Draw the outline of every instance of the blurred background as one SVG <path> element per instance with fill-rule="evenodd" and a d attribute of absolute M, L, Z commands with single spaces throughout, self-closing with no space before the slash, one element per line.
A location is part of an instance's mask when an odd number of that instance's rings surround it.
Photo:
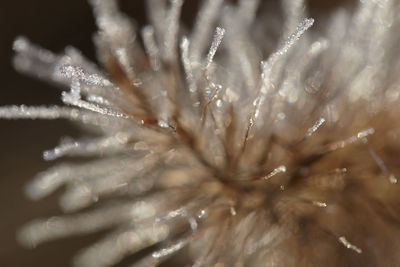
<path fill-rule="evenodd" d="M 16 232 L 26 222 L 39 217 L 46 217 L 61 214 L 57 204 L 58 193 L 39 201 L 30 201 L 24 196 L 23 187 L 34 175 L 55 163 L 42 161 L 42 151 L 54 147 L 62 136 L 80 136 L 79 129 L 65 121 L 31 121 L 27 120 L 13 121 L 0 120 L 0 266 L 14 267 L 25 266 L 70 266 L 71 258 L 82 248 L 99 238 L 100 234 L 82 237 L 75 237 L 43 244 L 32 250 L 21 247 L 16 241 Z M 60 103 L 60 90 L 46 83 L 18 73 L 12 68 L 12 43 L 17 36 L 23 35 L 29 38 L 32 42 L 55 52 L 61 52 L 66 45 L 72 45 L 81 50 L 88 58 L 95 60 L 95 52 L 91 41 L 92 35 L 96 29 L 90 7 L 85 0 L 56 1 L 50 0 L 43 0 L 37 1 L 23 0 L 3 2 L 0 13 L 0 105 L 23 104 L 30 105 L 53 104 Z M 348 8 L 358 0 L 346 1 L 314 0 L 309 2 L 311 16 L 323 19 L 335 8 L 346 3 Z M 120 1 L 122 9 L 137 21 L 139 26 L 145 24 L 145 15 L 144 0 L 136 1 Z M 190 27 L 199 4 L 198 0 L 186 0 L 182 17 L 186 24 Z M 124 266 L 129 262 L 129 258 L 120 265 Z"/>

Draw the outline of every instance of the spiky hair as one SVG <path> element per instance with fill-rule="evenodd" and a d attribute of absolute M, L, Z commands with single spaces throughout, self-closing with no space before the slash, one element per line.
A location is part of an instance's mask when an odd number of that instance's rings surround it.
<path fill-rule="evenodd" d="M 400 3 L 396 0 L 361 0 L 355 12 L 338 9 L 318 31 L 309 29 L 315 21 L 307 17 L 302 0 L 282 0 L 282 17 L 256 0 L 239 0 L 237 4 L 216 0 L 206 0 L 198 13 L 193 29 L 185 29 L 179 21 L 183 0 L 147 0 L 151 24 L 138 31 L 130 19 L 119 11 L 115 1 L 91 0 L 99 30 L 94 38 L 101 67 L 85 59 L 77 49 L 69 47 L 61 56 L 33 45 L 23 37 L 15 41 L 15 65 L 18 70 L 59 84 L 67 89 L 61 93 L 65 106 L 38 107 L 14 106 L 0 107 L 0 118 L 66 119 L 80 122 L 98 133 L 91 139 L 62 141 L 59 146 L 42 154 L 46 160 L 77 155 L 81 163 L 63 163 L 39 174 L 27 187 L 27 194 L 33 199 L 39 199 L 66 185 L 59 203 L 68 215 L 29 222 L 17 236 L 23 244 L 30 246 L 61 237 L 110 229 L 115 231 L 78 254 L 74 261 L 77 266 L 110 266 L 139 251 L 132 266 L 154 266 L 179 254 L 178 265 L 207 266 L 392 266 L 400 264 L 399 191 L 396 177 L 400 171 L 399 113 L 400 29 Z"/>

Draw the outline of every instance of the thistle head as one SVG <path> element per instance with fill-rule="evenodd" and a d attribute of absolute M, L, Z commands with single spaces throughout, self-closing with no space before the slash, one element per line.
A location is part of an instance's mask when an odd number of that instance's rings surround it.
<path fill-rule="evenodd" d="M 398 198 L 399 152 L 398 110 L 400 53 L 397 49 L 400 5 L 394 0 L 362 1 L 354 12 L 336 10 L 318 32 L 311 29 L 315 19 L 308 18 L 303 1 L 281 0 L 282 16 L 277 15 L 268 5 L 257 0 L 240 0 L 235 5 L 222 0 L 206 0 L 199 11 L 193 29 L 186 29 L 179 21 L 183 0 L 148 0 L 150 24 L 139 30 L 119 9 L 115 1 L 91 0 L 99 30 L 94 37 L 99 64 L 90 63 L 77 49 L 68 47 L 63 54 L 56 54 L 33 45 L 25 38 L 17 39 L 14 46 L 16 52 L 15 65 L 18 70 L 58 83 L 64 89 L 60 97 L 66 106 L 38 107 L 16 106 L 0 108 L 0 118 L 67 119 L 80 122 L 95 132 L 97 137 L 80 140 L 65 139 L 56 148 L 43 152 L 44 160 L 75 156 L 82 160 L 77 163 L 63 163 L 41 173 L 27 187 L 27 195 L 34 199 L 43 198 L 65 184 L 60 204 L 66 215 L 33 221 L 20 230 L 19 239 L 23 244 L 33 246 L 56 238 L 111 229 L 111 233 L 78 254 L 74 261 L 77 266 L 110 266 L 135 253 L 134 266 L 154 266 L 179 254 L 178 265 L 209 266 L 296 266 L 387 265 L 400 260 L 397 251 L 400 244 L 392 237 L 398 234 Z"/>

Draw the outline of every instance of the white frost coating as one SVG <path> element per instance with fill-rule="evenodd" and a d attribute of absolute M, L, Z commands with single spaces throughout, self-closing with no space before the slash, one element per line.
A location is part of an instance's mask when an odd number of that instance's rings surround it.
<path fill-rule="evenodd" d="M 381 170 L 384 175 L 388 177 L 389 182 L 393 184 L 396 184 L 398 181 L 396 177 L 393 173 L 390 173 L 386 165 L 382 159 L 382 158 L 378 156 L 378 155 L 373 148 L 374 147 L 369 146 L 369 152 Z"/>
<path fill-rule="evenodd" d="M 216 52 L 218 48 L 221 43 L 225 33 L 225 29 L 218 27 L 217 26 L 215 33 L 212 43 L 207 56 L 206 67 L 204 67 L 208 70 L 212 62 Z"/>
<path fill-rule="evenodd" d="M 281 48 L 279 49 L 270 56 L 263 64 L 263 73 L 269 73 L 271 72 L 275 62 L 277 62 L 282 55 L 286 54 L 289 50 L 300 38 L 313 24 L 314 23 L 314 19 L 312 18 L 308 18 L 303 20 L 303 22 L 298 25 L 296 30 L 287 38 Z M 264 79 L 270 76 L 266 75 L 265 75 Z"/>
<path fill-rule="evenodd" d="M 274 66 L 281 56 L 285 55 L 289 50 L 300 38 L 314 23 L 314 19 L 310 18 L 306 18 L 303 22 L 299 24 L 295 32 L 291 34 L 280 48 L 269 57 L 266 61 L 261 63 L 262 69 L 262 75 L 261 77 L 262 83 L 259 94 L 255 101 L 255 107 L 254 118 L 258 118 L 260 111 L 261 106 L 264 104 L 267 95 L 269 91 L 271 86 L 270 81 L 270 77 Z"/>
<path fill-rule="evenodd" d="M 132 267 L 151 267 L 156 266 L 166 258 L 167 258 L 183 248 L 188 244 L 189 240 L 188 238 L 184 239 L 181 239 L 177 241 L 172 241 L 172 244 L 166 246 L 146 256 L 137 262 L 130 266 Z"/>
<path fill-rule="evenodd" d="M 185 240 L 180 240 L 168 247 L 162 249 L 158 251 L 152 253 L 152 257 L 157 258 L 161 258 L 172 254 L 184 247 L 187 243 L 189 241 Z"/>
<path fill-rule="evenodd" d="M 113 116 L 111 117 L 129 118 L 129 116 L 120 112 L 116 111 L 109 107 L 110 103 L 100 96 L 91 95 L 89 101 L 97 100 L 93 103 L 89 102 L 81 99 L 82 89 L 82 82 L 89 84 L 100 86 L 112 86 L 111 82 L 103 78 L 96 74 L 90 75 L 85 74 L 81 68 L 68 65 L 61 67 L 61 73 L 67 77 L 71 79 L 70 92 L 62 92 L 62 101 L 66 104 L 73 105 L 80 108 L 85 109 L 104 115 Z"/>
<path fill-rule="evenodd" d="M 180 217 L 186 217 L 187 215 L 187 207 L 182 207 L 175 210 L 173 210 L 168 212 L 162 216 L 156 218 L 155 222 L 160 222 L 173 219 L 173 218 Z"/>
<path fill-rule="evenodd" d="M 368 128 L 368 129 L 358 132 L 357 134 L 346 139 L 341 141 L 336 142 L 332 144 L 328 145 L 328 150 L 332 151 L 338 149 L 343 148 L 348 145 L 357 141 L 362 140 L 368 136 L 374 134 L 375 132 L 374 128 Z"/>
<path fill-rule="evenodd" d="M 74 74 L 79 74 L 81 80 L 90 85 L 95 85 L 101 87 L 113 87 L 112 83 L 101 75 L 97 67 L 91 62 L 81 55 L 81 54 L 76 48 L 68 47 L 65 50 L 65 55 L 61 55 L 55 54 L 50 51 L 37 46 L 30 43 L 28 39 L 24 37 L 18 37 L 14 43 L 14 49 L 17 53 L 14 59 L 14 67 L 18 70 L 40 78 L 55 82 L 63 86 L 69 85 L 72 76 L 68 72 L 72 73 L 71 68 L 74 68 Z"/>
<path fill-rule="evenodd" d="M 352 229 L 340 205 L 352 205 L 353 192 L 342 190 L 346 182 L 379 168 L 392 184 L 397 182 L 393 161 L 385 153 L 387 146 L 398 145 L 397 129 L 378 120 L 397 118 L 400 61 L 398 43 L 400 3 L 395 0 L 361 1 L 354 13 L 344 9 L 334 12 L 311 34 L 305 33 L 313 23 L 313 19 L 303 19 L 307 11 L 302 0 L 261 1 L 257 0 L 204 0 L 193 29 L 180 21 L 183 0 L 148 0 L 150 24 L 141 30 L 141 40 L 136 39 L 136 24 L 119 11 L 116 0 L 91 0 L 99 30 L 95 36 L 96 50 L 103 69 L 86 59 L 75 48 L 67 48 L 63 54 L 56 54 L 31 44 L 24 38 L 17 39 L 14 45 L 16 56 L 14 62 L 17 69 L 71 89 L 61 94 L 66 107 L 40 107 L 10 106 L 0 108 L 0 118 L 56 119 L 61 118 L 84 122 L 95 137 L 62 141 L 56 148 L 43 152 L 44 159 L 51 160 L 66 156 L 86 156 L 80 164 L 65 163 L 39 174 L 26 189 L 29 198 L 39 199 L 64 186 L 59 202 L 63 212 L 80 212 L 75 215 L 35 221 L 23 228 L 19 236 L 21 242 L 32 246 L 57 238 L 112 228 L 114 232 L 81 254 L 74 262 L 79 266 L 109 266 L 142 249 L 146 253 L 135 266 L 148 267 L 160 264 L 185 246 L 195 266 L 238 265 L 252 266 L 289 265 L 285 260 L 300 261 L 308 254 L 296 256 L 297 242 L 280 257 L 286 242 L 293 242 L 293 230 L 301 228 L 299 217 L 307 219 L 316 213 L 330 212 L 337 221 L 337 232 L 344 223 L 350 238 L 358 241 L 361 248 L 373 238 Z M 364 190 L 373 190 L 383 179 L 366 179 L 357 194 L 366 193 L 365 203 L 383 195 Z M 359 249 L 342 236 L 326 246 L 342 245 L 359 253 Z M 351 145 L 352 150 L 362 149 L 366 156 L 356 157 L 335 150 Z M 377 138 L 369 144 L 367 138 L 375 132 L 385 134 L 385 139 Z M 374 205 L 360 206 L 352 210 L 357 213 L 374 209 Z M 306 248 L 311 248 L 313 239 L 309 239 Z M 330 230 L 331 236 L 340 237 L 338 233 Z M 376 230 L 365 224 L 365 230 Z M 321 229 L 332 229 L 322 224 Z M 323 224 L 326 220 L 313 220 Z"/>
<path fill-rule="evenodd" d="M 306 136 L 308 137 L 310 136 L 318 130 L 326 121 L 326 119 L 322 117 L 321 118 L 317 120 L 317 121 L 312 127 L 307 130 Z"/>
<path fill-rule="evenodd" d="M 352 250 L 360 254 L 362 253 L 362 250 L 356 246 L 350 243 L 346 238 L 347 237 L 342 236 L 340 237 L 338 238 L 340 239 L 338 239 L 341 244 L 347 248 Z"/>
<path fill-rule="evenodd" d="M 194 80 L 194 76 L 191 61 L 189 55 L 190 40 L 186 37 L 183 37 L 180 45 L 181 51 L 181 59 L 184 69 L 186 77 L 189 86 L 189 90 L 192 94 L 193 93 L 197 91 L 196 84 Z"/>
<path fill-rule="evenodd" d="M 202 7 L 196 19 L 195 27 L 190 37 L 190 58 L 195 62 L 200 62 L 200 59 L 208 44 L 208 40 L 209 36 L 213 30 L 213 24 L 217 18 L 220 9 L 223 3 L 223 0 L 207 0 Z"/>
<path fill-rule="evenodd" d="M 106 106 L 111 106 L 111 102 L 105 98 L 101 96 L 93 95 L 88 95 L 87 98 L 88 101 L 91 102 L 101 105 Z"/>
<path fill-rule="evenodd" d="M 114 152 L 118 152 L 123 153 L 125 145 L 128 140 L 128 136 L 125 134 L 118 134 L 117 132 L 116 136 L 94 139 L 83 141 L 62 142 L 62 143 L 53 149 L 49 150 L 43 152 L 43 158 L 46 160 L 54 160 L 60 157 L 67 155 L 71 156 L 84 155 L 95 155 L 99 153 L 105 154 Z"/>
<path fill-rule="evenodd" d="M 312 201 L 312 204 L 315 206 L 322 208 L 324 208 L 328 206 L 325 202 L 317 201 Z"/>
<path fill-rule="evenodd" d="M 69 63 L 69 65 L 78 66 L 80 66 L 85 72 L 93 74 L 97 74 L 97 75 L 102 76 L 103 75 L 99 75 L 101 72 L 100 68 L 95 64 L 97 63 L 92 62 L 82 54 L 83 53 L 76 48 L 72 46 L 67 46 L 65 49 L 65 53 L 64 58 L 66 57 L 71 60 L 70 61 L 66 60 L 67 61 L 62 61 L 63 64 L 59 66 L 62 66 Z"/>
<path fill-rule="evenodd" d="M 276 168 L 270 173 L 267 176 L 263 177 L 264 180 L 268 180 L 274 176 L 280 173 L 285 173 L 287 169 L 286 170 L 286 166 L 282 165 Z"/>
<path fill-rule="evenodd" d="M 82 100 L 77 97 L 76 91 L 71 90 L 70 94 L 67 92 L 63 92 L 62 97 L 63 102 L 67 104 L 70 104 L 77 107 L 95 112 L 100 114 L 103 115 L 120 118 L 125 118 L 127 119 L 131 117 L 127 115 L 117 111 L 113 110 L 110 108 L 105 107 L 101 107 L 100 105 L 92 103 Z"/>
<path fill-rule="evenodd" d="M 103 77 L 98 74 L 89 74 L 84 71 L 84 69 L 78 66 L 68 65 L 64 65 L 60 67 L 60 73 L 66 77 L 72 80 L 75 79 L 79 79 L 79 81 L 85 83 L 89 85 L 102 86 L 108 87 L 113 85 L 111 81 Z"/>
<path fill-rule="evenodd" d="M 0 107 L 0 118 L 11 119 L 47 119 L 51 120 L 56 119 L 67 119 L 77 121 L 94 121 L 98 118 L 96 114 L 89 113 L 78 109 L 65 107 L 55 106 L 45 107 L 47 106 L 41 106 L 35 107 L 22 105 L 20 106 L 6 106 Z"/>

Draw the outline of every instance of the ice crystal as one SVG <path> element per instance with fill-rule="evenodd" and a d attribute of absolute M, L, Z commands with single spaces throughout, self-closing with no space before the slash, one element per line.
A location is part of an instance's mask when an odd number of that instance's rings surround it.
<path fill-rule="evenodd" d="M 79 140 L 65 139 L 56 147 L 42 153 L 45 160 L 78 156 L 83 162 L 63 163 L 41 173 L 26 187 L 27 195 L 33 199 L 43 198 L 62 186 L 66 187 L 59 204 L 67 215 L 31 221 L 17 234 L 21 244 L 32 246 L 61 237 L 114 229 L 106 237 L 80 252 L 73 261 L 78 266 L 112 266 L 127 256 L 142 251 L 133 261 L 133 266 L 155 266 L 176 255 L 181 255 L 179 265 L 201 266 L 396 266 L 399 262 L 400 235 L 399 190 L 396 177 L 400 172 L 399 110 L 398 106 L 400 58 L 399 47 L 400 5 L 397 0 L 361 0 L 354 12 L 339 8 L 316 30 L 311 29 L 315 20 L 308 17 L 303 1 L 281 0 L 283 22 L 275 10 L 278 2 L 263 4 L 256 0 L 240 0 L 235 4 L 221 0 L 205 0 L 190 31 L 179 23 L 183 0 L 148 0 L 149 24 L 139 31 L 118 8 L 115 0 L 91 0 L 99 30 L 94 38 L 100 67 L 86 59 L 77 49 L 68 47 L 63 54 L 56 54 L 31 44 L 24 36 L 15 41 L 15 67 L 22 72 L 57 83 L 65 89 L 60 96 L 65 106 L 36 107 L 18 106 L 0 107 L 0 117 L 7 119 L 66 119 L 80 122 L 99 131 L 97 137 Z"/>

